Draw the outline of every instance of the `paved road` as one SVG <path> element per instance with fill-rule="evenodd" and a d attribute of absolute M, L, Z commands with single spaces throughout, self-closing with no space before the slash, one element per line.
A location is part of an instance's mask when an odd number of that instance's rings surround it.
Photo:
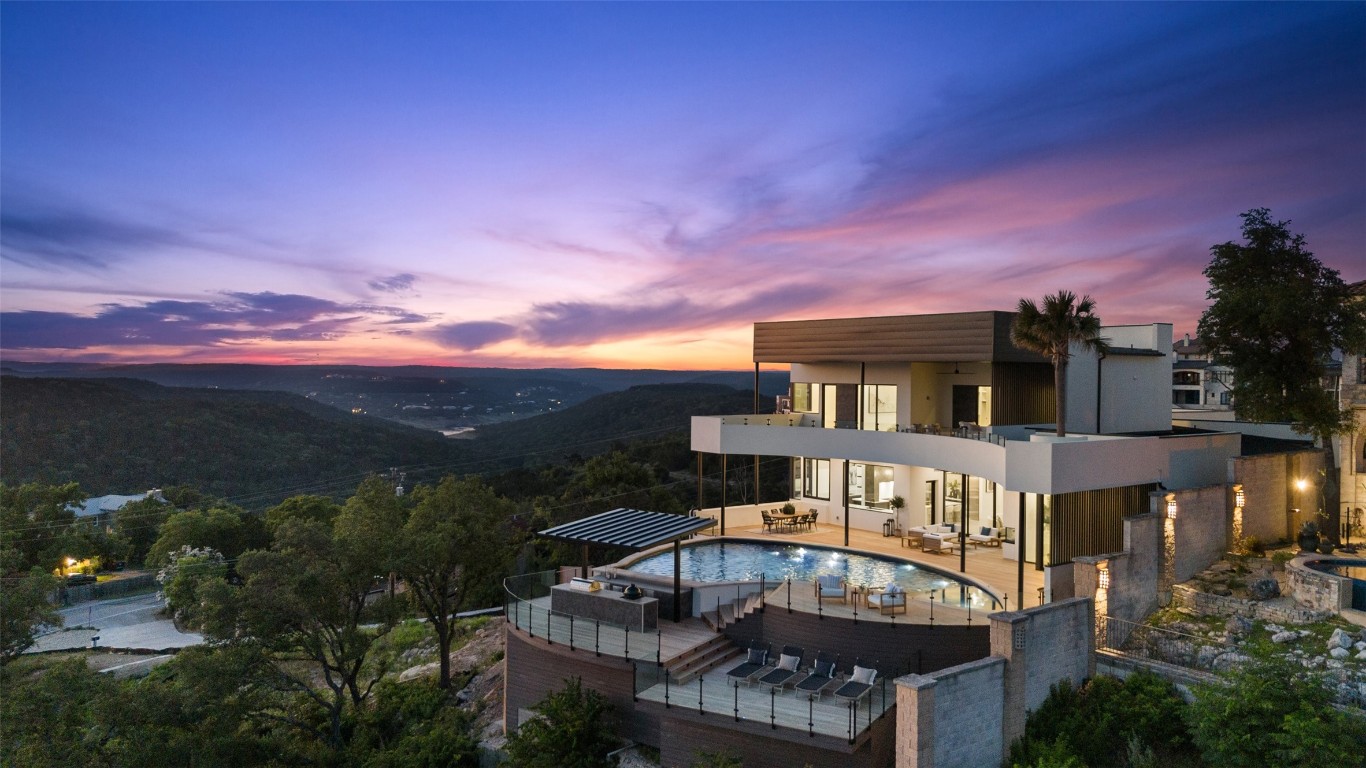
<path fill-rule="evenodd" d="M 99 648 L 163 650 L 197 645 L 205 642 L 200 634 L 179 632 L 171 620 L 160 612 L 165 605 L 154 593 L 135 596 L 83 603 L 60 610 L 66 629 L 39 637 L 29 652 L 90 648 L 92 637 L 99 636 Z"/>

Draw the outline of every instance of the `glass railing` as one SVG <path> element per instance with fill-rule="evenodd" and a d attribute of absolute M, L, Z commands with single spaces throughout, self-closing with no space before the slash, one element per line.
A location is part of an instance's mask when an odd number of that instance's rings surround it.
<path fill-rule="evenodd" d="M 552 611 L 550 607 L 550 590 L 558 581 L 558 571 L 545 571 L 509 577 L 504 580 L 506 597 L 505 616 L 511 628 L 554 644 L 561 644 L 574 651 L 583 650 L 597 655 L 651 662 L 656 665 L 662 662 L 662 634 L 657 630 L 635 630 L 623 625 Z"/>
<path fill-rule="evenodd" d="M 684 682 L 665 667 L 637 661 L 635 677 L 635 700 L 652 702 L 705 715 L 718 715 L 726 721 L 755 723 L 802 732 L 810 736 L 825 736 L 847 739 L 851 744 L 895 705 L 895 688 L 890 682 L 899 672 L 881 676 L 867 689 L 844 688 L 848 680 L 837 680 L 813 696 L 793 688 L 766 685 L 753 681 L 734 681 L 724 675 L 725 666 L 701 676 L 683 673 Z M 799 683 L 806 674 L 798 672 L 788 684 Z"/>
<path fill-rule="evenodd" d="M 836 421 L 828 428 L 817 414 L 762 414 L 725 416 L 719 417 L 723 424 L 739 426 L 826 428 L 852 430 L 859 429 L 856 421 Z M 936 424 L 915 424 L 903 425 L 897 424 L 875 429 L 863 429 L 872 432 L 891 432 L 952 437 L 982 441 L 1004 446 L 1007 440 L 1004 435 L 994 433 L 987 427 L 964 425 L 957 428 L 946 427 Z"/>

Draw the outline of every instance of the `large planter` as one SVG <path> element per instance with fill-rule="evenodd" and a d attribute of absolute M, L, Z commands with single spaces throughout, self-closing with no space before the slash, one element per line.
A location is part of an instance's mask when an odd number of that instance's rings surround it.
<path fill-rule="evenodd" d="M 1302 531 L 1299 535 L 1298 542 L 1302 552 L 1307 553 L 1316 553 L 1318 548 L 1319 541 L 1319 537 L 1317 533 L 1310 533 Z"/>

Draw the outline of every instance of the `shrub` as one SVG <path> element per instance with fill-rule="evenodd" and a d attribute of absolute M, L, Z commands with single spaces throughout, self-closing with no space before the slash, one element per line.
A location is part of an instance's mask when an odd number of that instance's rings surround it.
<path fill-rule="evenodd" d="M 583 688 L 579 678 L 566 680 L 565 689 L 552 693 L 532 708 L 539 716 L 525 722 L 508 738 L 506 750 L 514 768 L 609 768 L 607 754 L 619 745 L 610 721 L 611 705 L 599 692 Z"/>

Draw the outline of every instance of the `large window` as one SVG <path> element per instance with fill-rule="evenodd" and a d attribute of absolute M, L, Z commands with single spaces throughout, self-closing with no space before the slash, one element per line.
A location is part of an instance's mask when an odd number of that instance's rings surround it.
<path fill-rule="evenodd" d="M 810 383 L 798 382 L 792 384 L 792 408 L 794 412 L 811 413 L 819 412 L 820 408 L 819 385 Z"/>
<path fill-rule="evenodd" d="M 797 496 L 827 500 L 830 498 L 830 461 L 826 459 L 798 458 L 794 460 L 794 491 Z"/>
<path fill-rule="evenodd" d="M 857 463 L 851 463 L 849 469 L 849 504 L 853 506 L 875 509 L 891 510 L 890 502 L 894 494 L 893 467 L 881 465 Z"/>
<path fill-rule="evenodd" d="M 863 387 L 862 418 L 863 429 L 877 431 L 895 431 L 897 426 L 897 387 L 893 385 L 867 385 Z"/>

